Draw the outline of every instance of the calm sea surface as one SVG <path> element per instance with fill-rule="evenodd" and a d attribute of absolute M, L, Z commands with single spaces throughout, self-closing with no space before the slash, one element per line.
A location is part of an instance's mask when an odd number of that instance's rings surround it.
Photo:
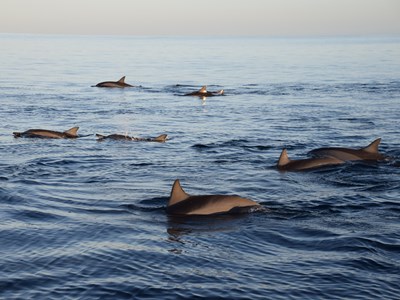
<path fill-rule="evenodd" d="M 400 38 L 282 39 L 254 38 L 163 38 L 8 35 L 2 34 L 0 41 L 0 299 L 309 299 L 399 299 L 400 289 Z M 173 181 L 178 178 L 189 194 L 237 194 L 260 202 L 268 211 L 245 215 L 187 218 L 167 217 L 165 209 Z M 311 149 L 328 146 L 363 147 L 379 137 L 383 138 L 379 150 L 392 158 L 388 162 L 352 163 L 308 172 L 280 173 L 274 167 L 283 148 L 287 146 L 290 158 L 305 158 Z M 63 131 L 79 125 L 82 138 L 72 140 L 14 139 L 11 132 L 37 128 Z M 97 142 L 94 133 L 105 134 L 118 133 L 150 138 L 165 133 L 171 138 L 165 144 L 113 141 Z M 207 84 L 210 90 L 225 89 L 226 95 L 204 100 L 180 95 L 198 89 Z M 103 89 L 90 86 L 102 81 L 120 79 L 124 74 L 128 83 L 141 86 L 129 89 Z"/>

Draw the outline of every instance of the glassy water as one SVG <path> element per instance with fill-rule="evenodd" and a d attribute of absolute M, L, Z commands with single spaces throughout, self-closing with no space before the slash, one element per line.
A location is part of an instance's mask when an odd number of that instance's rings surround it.
<path fill-rule="evenodd" d="M 6 35 L 0 36 L 0 119 L 0 299 L 186 299 L 199 298 L 260 299 L 396 299 L 400 291 L 400 132 L 399 128 L 400 78 L 400 38 L 284 39 L 250 38 L 164 38 Z M 260 202 L 268 211 L 245 215 L 181 218 L 166 216 L 165 209 L 173 181 L 178 178 L 189 194 L 237 194 Z M 311 149 L 328 146 L 363 147 L 379 137 L 383 138 L 379 150 L 392 158 L 388 161 L 376 163 L 350 163 L 308 172 L 282 173 L 274 168 L 283 147 L 287 147 L 290 158 L 305 158 Z M 63 131 L 79 125 L 82 138 L 72 140 L 14 139 L 11 132 L 39 128 Z M 105 134 L 119 133 L 147 138 L 167 133 L 170 139 L 164 144 L 115 141 L 97 142 L 94 133 Z M 212 90 L 225 89 L 226 96 L 205 99 L 180 96 L 206 84 Z M 117 80 L 124 75 L 127 83 L 139 86 L 131 89 L 105 89 L 90 87 L 101 81 Z"/>

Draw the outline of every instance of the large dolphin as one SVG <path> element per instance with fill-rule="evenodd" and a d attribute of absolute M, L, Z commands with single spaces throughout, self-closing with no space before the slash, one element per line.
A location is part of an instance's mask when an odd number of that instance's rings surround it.
<path fill-rule="evenodd" d="M 213 92 L 207 91 L 207 86 L 203 86 L 200 90 L 193 92 L 185 94 L 184 96 L 196 96 L 204 98 L 209 97 L 222 95 L 224 94 L 224 90 L 223 89 L 218 91 Z"/>
<path fill-rule="evenodd" d="M 243 213 L 255 210 L 260 210 L 261 206 L 257 203 L 251 200 L 232 195 L 201 195 L 191 196 L 184 191 L 180 185 L 180 181 L 177 179 L 174 183 L 172 188 L 170 197 L 166 211 L 168 214 L 175 215 L 210 215 L 215 214 L 238 213 Z"/>
<path fill-rule="evenodd" d="M 52 138 L 56 139 L 71 138 L 75 138 L 79 137 L 77 134 L 79 127 L 74 127 L 66 131 L 62 132 L 55 131 L 43 129 L 30 129 L 24 132 L 13 132 L 14 137 L 16 138 L 20 137 L 35 138 Z"/>
<path fill-rule="evenodd" d="M 291 160 L 289 158 L 286 149 L 283 149 L 277 164 L 277 169 L 284 171 L 301 171 L 306 170 L 313 169 L 326 166 L 340 164 L 344 163 L 344 161 L 334 157 L 310 158 L 309 159 Z"/>
<path fill-rule="evenodd" d="M 109 81 L 101 82 L 95 85 L 94 87 L 99 87 L 116 88 L 122 88 L 129 87 L 133 87 L 135 86 L 125 83 L 125 76 L 122 77 L 122 78 L 117 81 Z"/>
<path fill-rule="evenodd" d="M 378 138 L 366 147 L 359 149 L 344 148 L 336 147 L 324 148 L 314 149 L 308 153 L 312 155 L 318 157 L 333 157 L 344 161 L 367 160 L 373 160 L 375 161 L 380 160 L 384 160 L 386 157 L 380 153 L 379 154 L 378 148 L 382 138 Z"/>
<path fill-rule="evenodd" d="M 127 135 L 115 134 L 107 135 L 107 136 L 99 134 L 96 134 L 97 138 L 98 136 L 98 141 L 101 141 L 105 139 L 118 140 L 140 141 L 157 142 L 161 142 L 161 143 L 165 142 L 167 138 L 167 134 L 163 134 L 153 138 L 148 138 L 132 137 Z"/>

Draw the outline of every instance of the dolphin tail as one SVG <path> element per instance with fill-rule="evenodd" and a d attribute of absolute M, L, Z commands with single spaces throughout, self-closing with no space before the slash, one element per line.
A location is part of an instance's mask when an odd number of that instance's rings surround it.
<path fill-rule="evenodd" d="M 290 162 L 290 160 L 288 156 L 286 148 L 284 148 L 281 153 L 280 157 L 277 164 L 278 167 L 282 167 L 286 165 Z"/>
<path fill-rule="evenodd" d="M 224 94 L 224 90 L 222 89 L 214 93 L 217 95 L 223 95 Z"/>
<path fill-rule="evenodd" d="M 380 152 L 378 150 L 379 145 L 381 141 L 381 138 L 378 138 L 366 147 L 361 150 L 363 150 L 370 153 L 376 153 Z"/>
<path fill-rule="evenodd" d="M 79 129 L 79 127 L 75 127 L 71 128 L 63 133 L 65 133 L 65 134 L 76 137 L 77 136 L 77 132 Z"/>
<path fill-rule="evenodd" d="M 155 138 L 154 139 L 155 142 L 162 142 L 162 143 L 166 141 L 167 137 L 167 134 L 163 134 Z"/>
<path fill-rule="evenodd" d="M 22 137 L 21 136 L 21 132 L 13 132 L 14 138 Z"/>

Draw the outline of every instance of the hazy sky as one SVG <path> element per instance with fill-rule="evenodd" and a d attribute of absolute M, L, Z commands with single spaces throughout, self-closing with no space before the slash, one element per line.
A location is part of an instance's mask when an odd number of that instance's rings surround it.
<path fill-rule="evenodd" d="M 327 35 L 400 35 L 400 0 L 212 0 L 195 1 L 190 0 L 0 0 L 0 33 L 96 34 L 145 35 L 256 35 L 279 36 Z"/>

